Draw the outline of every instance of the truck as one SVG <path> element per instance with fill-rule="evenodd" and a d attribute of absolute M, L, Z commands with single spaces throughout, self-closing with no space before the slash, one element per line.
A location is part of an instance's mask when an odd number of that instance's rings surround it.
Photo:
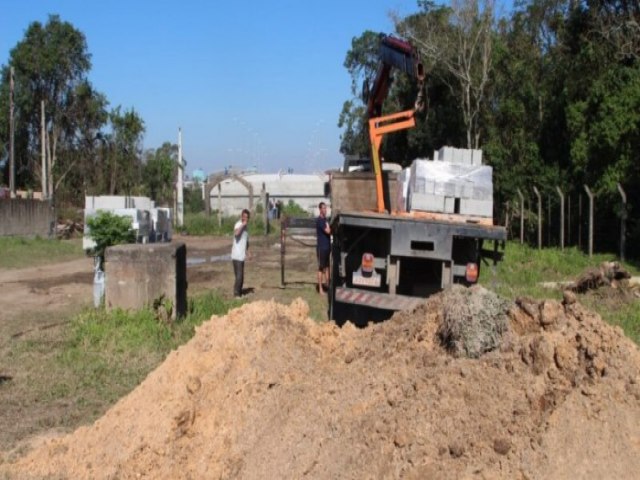
<path fill-rule="evenodd" d="M 481 151 L 445 147 L 433 155 L 442 156 L 441 161 L 415 160 L 411 167 L 401 170 L 384 168 L 380 154 L 382 140 L 386 134 L 415 126 L 415 114 L 424 108 L 424 70 L 417 52 L 409 42 L 381 34 L 378 72 L 366 98 L 371 149 L 371 168 L 331 172 L 328 187 L 331 207 L 332 261 L 329 290 L 329 317 L 339 324 L 349 320 L 358 325 L 389 318 L 395 311 L 412 309 L 430 295 L 455 283 L 471 285 L 477 282 L 482 264 L 501 260 L 507 229 L 493 224 L 491 167 L 481 165 Z M 391 71 L 394 67 L 416 79 L 419 88 L 414 108 L 382 116 L 382 106 L 391 82 Z M 479 171 L 485 183 L 479 187 L 467 178 Z M 450 177 L 431 174 L 442 171 L 451 173 Z M 462 171 L 465 184 L 455 183 Z M 430 186 L 429 192 L 422 188 L 426 184 Z M 475 194 L 482 189 L 483 197 Z"/>

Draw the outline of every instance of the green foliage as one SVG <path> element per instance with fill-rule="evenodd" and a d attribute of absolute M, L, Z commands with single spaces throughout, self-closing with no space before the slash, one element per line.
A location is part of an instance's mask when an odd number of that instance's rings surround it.
<path fill-rule="evenodd" d="M 151 150 L 146 153 L 146 161 L 143 171 L 143 181 L 145 185 L 145 191 L 149 197 L 156 201 L 156 205 L 171 205 L 173 200 L 173 188 L 177 177 L 178 159 L 178 147 L 167 142 L 159 148 L 155 150 Z"/>
<path fill-rule="evenodd" d="M 298 204 L 292 200 L 289 200 L 287 204 L 282 206 L 280 212 L 281 217 L 285 216 L 288 217 L 309 217 L 311 216 L 308 211 Z"/>
<path fill-rule="evenodd" d="M 118 106 L 110 112 L 109 117 L 113 132 L 107 139 L 109 150 L 107 166 L 109 182 L 109 191 L 110 195 L 141 193 L 142 171 L 142 165 L 140 161 L 143 135 L 145 131 L 144 121 L 133 108 L 122 112 L 122 108 Z"/>
<path fill-rule="evenodd" d="M 104 122 L 103 108 L 105 103 L 103 97 L 92 89 L 86 77 L 91 66 L 85 35 L 56 15 L 51 15 L 45 25 L 36 21 L 29 25 L 22 40 L 11 50 L 9 64 L 15 68 L 15 106 L 19 114 L 16 120 L 16 160 L 17 186 L 37 187 L 36 169 L 38 165 L 41 105 L 43 99 L 46 103 L 47 130 L 52 168 L 52 181 L 50 185 L 54 190 L 73 168 L 77 158 L 74 153 Z M 9 67 L 3 67 L 1 92 L 8 92 Z M 8 106 L 6 100 L 0 104 L 3 118 L 8 118 Z"/>
<path fill-rule="evenodd" d="M 233 228 L 239 217 L 235 217 L 223 216 L 220 224 L 218 217 L 217 212 L 213 211 L 210 217 L 203 212 L 195 214 L 186 213 L 184 219 L 184 226 L 182 231 L 190 235 L 211 235 L 222 236 L 226 235 L 231 236 L 233 233 Z M 248 232 L 250 236 L 259 235 L 264 235 L 264 224 L 261 215 L 252 215 L 249 222 Z"/>
<path fill-rule="evenodd" d="M 192 188 L 185 188 L 183 192 L 183 198 L 185 214 L 195 214 L 203 212 L 205 209 L 205 202 L 202 197 L 201 185 L 197 185 Z"/>
<path fill-rule="evenodd" d="M 63 240 L 51 239 L 53 240 L 38 238 L 30 239 L 18 237 L 0 237 L 0 269 L 7 268 L 23 268 L 35 266 L 78 258 L 82 256 L 82 251 L 81 246 L 78 240 Z"/>
<path fill-rule="evenodd" d="M 89 228 L 89 235 L 96 243 L 96 247 L 87 253 L 103 259 L 107 247 L 115 245 L 135 242 L 135 233 L 132 228 L 131 219 L 127 217 L 119 216 L 108 211 L 99 211 L 95 216 L 88 219 L 86 224 Z"/>

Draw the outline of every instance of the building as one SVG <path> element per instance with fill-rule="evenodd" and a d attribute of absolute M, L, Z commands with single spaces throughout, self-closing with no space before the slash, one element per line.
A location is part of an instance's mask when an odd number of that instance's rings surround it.
<path fill-rule="evenodd" d="M 224 216 L 238 216 L 243 208 L 253 208 L 262 203 L 262 192 L 266 192 L 273 203 L 279 201 L 286 205 L 291 200 L 313 215 L 317 214 L 317 206 L 319 202 L 328 200 L 325 194 L 325 185 L 330 178 L 325 174 L 297 174 L 280 172 L 273 174 L 249 173 L 251 174 L 211 176 L 208 185 L 211 189 L 209 197 L 210 207 L 213 211 L 220 210 Z"/>

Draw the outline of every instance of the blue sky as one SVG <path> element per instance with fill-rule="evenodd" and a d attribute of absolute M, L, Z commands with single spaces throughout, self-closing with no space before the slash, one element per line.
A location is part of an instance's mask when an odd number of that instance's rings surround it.
<path fill-rule="evenodd" d="M 0 64 L 8 64 L 10 50 L 22 39 L 29 24 L 34 21 L 46 22 L 49 14 L 58 14 L 85 34 L 93 62 L 89 77 L 95 88 L 106 95 L 111 107 L 134 108 L 146 122 L 144 148 L 156 148 L 166 141 L 177 143 L 178 127 L 182 128 L 183 152 L 189 175 L 196 167 L 212 173 L 228 165 L 248 167 L 255 165 L 262 173 L 292 168 L 297 172 L 318 171 L 341 164 L 337 121 L 343 102 L 350 97 L 350 79 L 343 63 L 352 38 L 367 30 L 393 33 L 393 25 L 389 15 L 392 11 L 405 15 L 417 11 L 417 0 L 327 0 L 319 2 L 301 0 L 243 1 L 214 1 L 112 0 L 99 2 L 83 0 L 0 0 Z"/>

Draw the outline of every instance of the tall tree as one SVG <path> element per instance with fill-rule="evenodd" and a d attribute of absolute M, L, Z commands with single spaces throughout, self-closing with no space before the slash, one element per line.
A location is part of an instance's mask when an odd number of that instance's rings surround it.
<path fill-rule="evenodd" d="M 118 106 L 110 113 L 109 117 L 113 133 L 107 137 L 109 151 L 108 162 L 109 193 L 112 195 L 137 193 L 141 185 L 142 175 L 142 141 L 145 130 L 144 122 L 134 109 L 122 112 L 122 108 Z"/>
<path fill-rule="evenodd" d="M 16 130 L 17 144 L 22 153 L 16 157 L 19 164 L 17 170 L 23 173 L 23 182 L 34 183 L 40 172 L 38 157 L 40 150 L 40 124 L 41 100 L 46 104 L 46 127 L 47 151 L 50 161 L 50 179 L 49 186 L 52 191 L 58 183 L 53 179 L 57 176 L 64 176 L 73 161 L 71 157 L 66 155 L 58 155 L 60 151 L 66 150 L 73 134 L 64 128 L 70 126 L 64 122 L 73 116 L 75 94 L 80 85 L 88 83 L 86 76 L 91 66 L 90 59 L 84 34 L 73 27 L 70 23 L 62 21 L 58 15 L 51 15 L 45 25 L 35 21 L 26 29 L 25 37 L 10 51 L 10 64 L 15 70 L 16 93 L 15 99 L 18 121 Z M 3 67 L 3 82 L 7 77 L 6 71 L 9 67 Z"/>
<path fill-rule="evenodd" d="M 155 150 L 150 150 L 146 152 L 143 174 L 143 180 L 145 187 L 146 194 L 150 196 L 159 205 L 172 205 L 174 186 L 177 177 L 178 155 L 178 146 L 165 141 L 161 147 Z"/>
<path fill-rule="evenodd" d="M 344 64 L 351 78 L 351 90 L 352 98 L 344 102 L 342 111 L 338 121 L 338 127 L 344 129 L 341 139 L 340 152 L 347 155 L 370 156 L 370 145 L 367 131 L 368 127 L 366 123 L 366 109 L 362 97 L 362 91 L 365 85 L 368 85 L 376 73 L 378 66 L 379 34 L 368 30 L 359 36 L 352 39 L 351 48 L 347 53 Z"/>
<path fill-rule="evenodd" d="M 428 69 L 433 74 L 446 73 L 440 76 L 440 80 L 448 84 L 452 92 L 458 100 L 466 131 L 467 148 L 479 148 L 481 135 L 480 113 L 486 100 L 486 93 L 492 61 L 492 44 L 494 17 L 494 7 L 493 0 L 452 0 L 450 7 L 436 6 L 431 0 L 422 0 L 418 2 L 423 11 L 419 14 L 397 22 L 396 27 L 401 35 L 411 40 L 419 49 Z M 435 69 L 436 65 L 442 68 Z"/>

